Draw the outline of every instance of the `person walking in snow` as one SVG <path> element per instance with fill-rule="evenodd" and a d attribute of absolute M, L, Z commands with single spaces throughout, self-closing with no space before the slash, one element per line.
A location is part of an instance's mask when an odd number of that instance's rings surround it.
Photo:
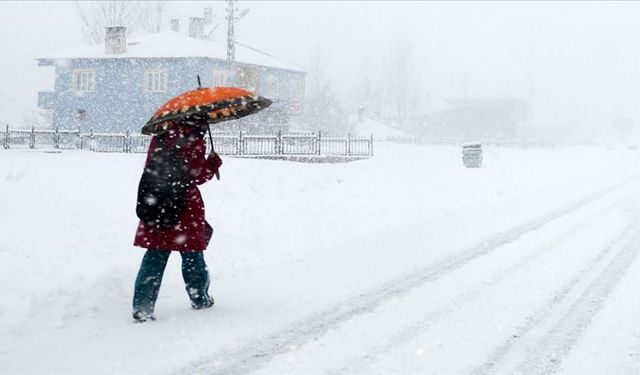
<path fill-rule="evenodd" d="M 135 235 L 134 246 L 146 248 L 135 283 L 133 302 L 133 318 L 140 322 L 155 320 L 154 311 L 166 265 L 172 251 L 178 251 L 182 258 L 182 273 L 192 309 L 204 309 L 213 306 L 214 300 L 209 294 L 210 277 L 203 254 L 214 232 L 205 219 L 204 203 L 198 186 L 210 180 L 217 174 L 222 162 L 218 154 L 212 151 L 205 159 L 206 148 L 204 141 L 205 129 L 195 126 L 191 126 L 168 122 L 165 126 L 168 130 L 154 136 L 151 141 L 138 191 L 137 214 L 141 218 Z"/>

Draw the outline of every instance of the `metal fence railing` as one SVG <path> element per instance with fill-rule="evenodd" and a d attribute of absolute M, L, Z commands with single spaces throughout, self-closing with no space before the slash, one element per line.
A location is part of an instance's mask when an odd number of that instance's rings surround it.
<path fill-rule="evenodd" d="M 233 135 L 216 135 L 213 139 L 214 147 L 217 153 L 224 155 L 238 155 L 241 153 L 240 148 L 241 146 L 240 137 Z M 205 138 L 207 150 L 210 150 L 211 146 L 209 139 L 206 136 Z"/>
<path fill-rule="evenodd" d="M 311 153 L 314 154 L 318 154 L 319 138 L 313 134 L 309 135 L 285 135 L 281 136 L 280 141 L 280 150 L 281 154 L 290 155 L 302 155 Z"/>
<path fill-rule="evenodd" d="M 237 135 L 223 134 L 213 134 L 212 139 L 216 152 L 222 155 L 270 156 L 287 155 L 312 155 L 368 157 L 373 155 L 373 137 L 365 138 L 354 138 L 349 135 L 343 138 L 323 138 L 319 132 L 310 134 L 285 134 L 279 133 L 275 135 L 248 135 L 241 132 Z M 7 124 L 4 132 L 1 136 L 4 148 L 35 148 L 46 147 L 72 149 L 81 149 L 99 152 L 111 152 L 142 153 L 147 151 L 151 140 L 151 136 L 132 134 L 128 131 L 123 133 L 83 133 L 79 130 L 45 129 L 10 129 Z M 205 137 L 207 148 L 211 147 L 209 137 Z"/>
<path fill-rule="evenodd" d="M 279 153 L 278 140 L 279 136 L 257 135 L 243 135 L 239 140 L 241 153 L 244 155 L 278 155 Z"/>

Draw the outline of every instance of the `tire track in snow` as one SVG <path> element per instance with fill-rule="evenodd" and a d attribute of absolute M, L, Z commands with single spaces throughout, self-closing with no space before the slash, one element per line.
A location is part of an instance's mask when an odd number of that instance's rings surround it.
<path fill-rule="evenodd" d="M 469 248 L 410 274 L 395 279 L 359 296 L 312 315 L 264 337 L 250 341 L 238 350 L 232 350 L 215 353 L 209 359 L 189 365 L 176 372 L 180 374 L 207 373 L 212 374 L 232 374 L 244 373 L 258 368 L 276 356 L 287 353 L 291 347 L 298 347 L 324 334 L 335 327 L 355 316 L 373 311 L 385 301 L 405 294 L 412 289 L 438 279 L 483 256 L 488 254 L 505 245 L 518 240 L 521 236 L 534 231 L 555 220 L 571 213 L 636 181 L 640 174 L 636 174 L 619 183 L 597 191 L 560 208 L 540 216 L 535 219 L 498 234 Z"/>
<path fill-rule="evenodd" d="M 359 357 L 342 366 L 337 370 L 329 373 L 334 374 L 347 374 L 356 373 L 370 365 L 384 355 L 424 333 L 430 327 L 479 297 L 482 292 L 498 284 L 512 274 L 526 267 L 538 259 L 553 251 L 556 244 L 560 243 L 568 237 L 575 233 L 586 224 L 612 211 L 624 203 L 624 199 L 597 211 L 592 215 L 579 221 L 563 232 L 537 246 L 526 255 L 515 263 L 476 287 L 468 290 L 455 296 L 445 305 L 426 314 L 414 323 L 404 328 L 399 332 Z M 597 264 L 610 250 L 614 245 L 611 244 L 599 252 L 595 260 L 590 263 Z M 626 228 L 617 238 L 628 232 L 630 228 Z"/>
<path fill-rule="evenodd" d="M 562 303 L 570 302 L 571 294 L 575 289 L 579 288 L 579 284 L 589 277 L 592 274 L 598 272 L 598 267 L 614 248 L 628 237 L 633 227 L 633 224 L 624 228 L 624 230 L 604 247 L 593 260 L 589 262 L 586 266 L 559 291 L 531 316 L 527 318 L 526 324 L 520 328 L 505 342 L 494 351 L 486 362 L 472 372 L 472 374 L 479 375 L 490 374 L 496 372 L 504 372 L 497 368 L 505 362 L 509 360 L 508 356 L 517 345 L 526 346 L 523 339 L 546 320 L 552 317 Z M 589 287 L 598 282 L 597 278 Z M 635 228 L 637 237 L 639 228 Z M 523 372 L 523 374 L 528 374 L 531 372 Z"/>
<path fill-rule="evenodd" d="M 551 374 L 557 369 L 566 355 L 580 339 L 594 317 L 602 308 L 605 302 L 640 253 L 640 231 L 636 231 L 632 238 L 607 266 L 597 279 L 591 282 L 578 299 L 539 343 L 535 350 L 520 364 L 515 372 L 517 374 Z"/>

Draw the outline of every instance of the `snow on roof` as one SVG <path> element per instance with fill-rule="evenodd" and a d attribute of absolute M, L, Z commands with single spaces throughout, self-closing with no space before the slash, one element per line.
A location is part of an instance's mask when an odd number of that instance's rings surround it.
<path fill-rule="evenodd" d="M 388 125 L 371 119 L 365 118 L 363 122 L 356 124 L 356 130 L 355 128 L 356 135 L 361 136 L 369 136 L 371 133 L 375 139 L 382 140 L 390 138 L 410 138 L 412 136 L 398 129 L 392 127 Z"/>
<path fill-rule="evenodd" d="M 212 40 L 193 38 L 177 32 L 161 32 L 153 34 L 132 38 L 127 41 L 126 52 L 119 54 L 106 54 L 104 45 L 98 45 L 77 49 L 62 51 L 43 57 L 43 59 L 65 59 L 88 58 L 98 59 L 105 58 L 155 58 L 178 57 L 205 57 L 226 60 L 227 54 L 227 44 Z M 303 68 L 281 60 L 250 47 L 237 43 L 235 47 L 236 61 L 242 63 L 271 67 L 294 71 L 305 72 Z"/>

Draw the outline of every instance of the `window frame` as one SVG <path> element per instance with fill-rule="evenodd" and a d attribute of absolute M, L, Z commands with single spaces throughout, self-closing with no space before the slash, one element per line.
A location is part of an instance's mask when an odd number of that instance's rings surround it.
<path fill-rule="evenodd" d="M 267 96 L 273 98 L 277 98 L 279 97 L 280 89 L 279 85 L 280 85 L 279 78 L 274 75 L 270 75 L 267 79 L 267 88 L 266 93 L 267 91 Z"/>
<path fill-rule="evenodd" d="M 145 68 L 144 75 L 144 93 L 164 93 L 168 91 L 168 68 Z M 160 75 L 160 81 L 156 81 L 156 78 Z M 160 87 L 155 86 L 159 82 Z"/>
<path fill-rule="evenodd" d="M 96 70 L 93 68 L 76 68 L 78 69 L 73 69 L 71 77 L 71 84 L 74 94 L 79 95 L 95 92 L 96 84 Z"/>
<path fill-rule="evenodd" d="M 291 83 L 291 102 L 296 103 L 301 102 L 303 97 L 302 92 L 302 88 L 303 86 L 301 80 L 297 80 L 293 79 Z"/>

